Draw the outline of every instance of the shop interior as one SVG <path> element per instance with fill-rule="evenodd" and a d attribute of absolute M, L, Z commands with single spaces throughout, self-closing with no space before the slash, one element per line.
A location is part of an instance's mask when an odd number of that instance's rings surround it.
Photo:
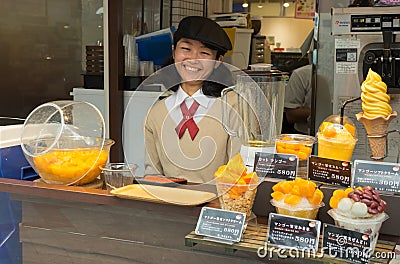
<path fill-rule="evenodd" d="M 0 0 L 0 85 L 4 94 L 0 98 L 0 144 L 10 135 L 20 144 L 30 135 L 6 129 L 14 125 L 25 125 L 27 133 L 35 133 L 25 122 L 42 122 L 48 109 L 64 107 L 64 100 L 86 115 L 65 114 L 65 118 L 79 119 L 91 116 L 89 125 L 100 125 L 99 136 L 111 140 L 104 143 L 110 163 L 144 164 L 146 154 L 143 125 L 149 109 L 168 92 L 168 88 L 152 81 L 172 56 L 173 34 L 182 18 L 189 16 L 204 16 L 216 21 L 227 33 L 233 45 L 224 58 L 224 62 L 232 66 L 233 72 L 273 74 L 275 89 L 285 88 L 295 70 L 311 64 L 311 101 L 307 132 L 300 132 L 286 116 L 283 93 L 278 94 L 268 110 L 275 116 L 270 129 L 285 149 L 288 145 L 280 134 L 302 134 L 291 140 L 307 141 L 307 158 L 301 159 L 297 148 L 292 154 L 298 155 L 297 174 L 307 179 L 310 156 L 325 151 L 331 159 L 348 154 L 338 166 L 345 167 L 356 160 L 395 164 L 393 169 L 397 174 L 400 149 L 399 119 L 394 115 L 387 121 L 384 133 L 372 134 L 357 115 L 363 109 L 360 88 L 370 68 L 377 72 L 386 84 L 392 112 L 400 112 L 400 15 L 398 3 L 393 6 L 371 6 L 382 1 L 340 0 L 114 0 Z M 195 233 L 194 226 L 205 203 L 184 204 L 196 193 L 189 193 L 185 201 L 166 202 L 149 198 L 135 200 L 119 194 L 110 194 L 102 179 L 99 189 L 97 179 L 78 184 L 94 184 L 75 187 L 71 182 L 49 185 L 31 168 L 22 151 L 18 157 L 18 175 L 8 179 L 6 169 L 0 171 L 0 214 L 8 216 L 0 222 L 0 264 L 45 263 L 202 263 L 212 260 L 218 263 L 302 263 L 304 259 L 299 258 L 288 261 L 274 258 L 260 258 L 255 248 L 264 242 L 269 213 L 275 209 L 270 200 L 278 180 L 265 181 L 253 196 L 252 220 L 245 242 L 237 244 L 206 241 Z M 387 212 L 390 218 L 384 218 L 379 242 L 379 228 L 371 239 L 379 252 L 396 252 L 400 244 L 400 232 L 396 221 L 400 216 L 398 194 L 394 190 L 368 200 L 368 208 L 380 213 Z M 353 130 L 350 152 L 344 145 L 334 150 L 332 146 L 319 149 L 321 131 L 329 122 L 346 122 Z M 320 183 L 314 188 L 322 190 L 319 199 L 319 220 L 330 225 L 337 224 L 328 212 L 332 204 L 330 198 L 338 194 L 338 186 Z M 251 167 L 260 148 L 245 148 L 244 166 Z M 135 170 L 136 175 L 144 175 L 144 167 L 139 165 Z M 219 208 L 219 202 L 207 200 L 207 206 Z M 48 105 L 38 112 L 38 107 L 54 101 L 62 102 Z M 335 259 L 329 258 L 314 261 L 329 263 Z M 365 188 L 359 191 L 374 194 L 371 189 Z M 246 81 L 237 79 L 236 88 Z M 376 155 L 375 144 L 383 151 Z M 365 198 L 362 193 L 352 203 Z M 331 116 L 340 116 L 340 120 L 332 121 Z M 346 195 L 357 190 L 346 188 Z M 375 166 L 361 162 L 360 166 Z M 209 191 L 200 187 L 196 191 Z M 181 189 L 191 189 L 189 184 Z M 44 122 L 52 121 L 53 115 Z M 90 103 L 80 106 L 80 102 Z"/>

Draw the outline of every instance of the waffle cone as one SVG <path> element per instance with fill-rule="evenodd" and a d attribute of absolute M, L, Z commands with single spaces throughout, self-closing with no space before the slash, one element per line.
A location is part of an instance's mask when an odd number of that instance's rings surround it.
<path fill-rule="evenodd" d="M 374 118 L 368 118 L 364 117 L 363 112 L 356 114 L 357 120 L 363 123 L 366 130 L 368 136 L 383 136 L 381 137 L 369 137 L 369 142 L 372 153 L 372 157 L 383 160 L 385 156 L 386 152 L 386 137 L 385 135 L 390 122 L 397 116 L 397 112 L 395 110 L 393 113 L 386 117 L 379 116 Z"/>

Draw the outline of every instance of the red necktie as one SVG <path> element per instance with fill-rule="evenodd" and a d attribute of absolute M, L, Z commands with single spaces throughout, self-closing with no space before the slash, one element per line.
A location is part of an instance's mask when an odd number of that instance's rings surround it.
<path fill-rule="evenodd" d="M 194 139 L 197 134 L 199 130 L 198 126 L 197 125 L 193 119 L 193 117 L 199 106 L 199 104 L 195 99 L 190 108 L 191 109 L 188 109 L 185 102 L 182 102 L 180 106 L 183 117 L 183 118 L 175 129 L 180 139 L 182 137 L 186 129 L 188 129 L 190 135 L 192 140 L 194 140 Z"/>

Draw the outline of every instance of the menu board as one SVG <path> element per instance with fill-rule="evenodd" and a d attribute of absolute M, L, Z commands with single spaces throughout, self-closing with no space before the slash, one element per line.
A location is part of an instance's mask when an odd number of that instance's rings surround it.
<path fill-rule="evenodd" d="M 293 180 L 296 178 L 296 174 L 298 163 L 298 158 L 296 155 L 284 154 L 265 153 L 257 152 L 255 156 L 254 170 L 259 177 L 265 177 L 283 179 L 288 179 Z"/>
<path fill-rule="evenodd" d="M 218 239 L 213 241 L 226 243 L 227 242 L 239 242 L 241 238 L 243 231 L 246 215 L 245 213 L 224 210 L 215 208 L 203 207 L 200 214 L 196 227 L 195 232 L 197 235 L 201 235 L 211 237 Z"/>
<path fill-rule="evenodd" d="M 400 164 L 396 163 L 380 162 L 359 160 L 355 160 L 354 165 L 353 179 L 352 186 L 367 186 L 369 185 L 375 187 L 375 189 L 379 191 L 394 192 L 400 192 Z"/>
<path fill-rule="evenodd" d="M 296 0 L 295 13 L 295 18 L 313 19 L 315 15 L 315 0 Z"/>
<path fill-rule="evenodd" d="M 358 232 L 345 229 L 332 225 L 324 224 L 323 239 L 323 253 L 333 258 L 338 258 L 346 260 L 352 263 L 359 263 L 364 264 L 368 263 L 371 254 L 370 249 L 370 243 L 371 239 L 369 235 Z"/>
<path fill-rule="evenodd" d="M 323 158 L 315 156 L 311 156 L 309 160 L 309 179 L 315 181 L 322 182 L 330 184 L 343 186 L 345 187 L 349 187 L 351 183 L 351 162 L 331 159 Z"/>
<path fill-rule="evenodd" d="M 312 250 L 317 251 L 319 239 L 321 222 L 317 220 L 313 220 L 288 216 L 272 213 L 270 213 L 269 218 L 269 229 L 267 237 L 268 244 L 270 244 L 282 247 L 302 249 L 308 249 Z"/>

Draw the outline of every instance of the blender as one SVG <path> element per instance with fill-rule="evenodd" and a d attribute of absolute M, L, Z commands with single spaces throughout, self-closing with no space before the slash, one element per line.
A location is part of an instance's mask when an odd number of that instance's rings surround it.
<path fill-rule="evenodd" d="M 241 142 L 241 154 L 248 170 L 249 171 L 253 170 L 255 154 L 257 152 L 262 152 L 275 153 L 275 141 L 276 135 L 281 133 L 284 104 L 284 92 L 286 76 L 282 72 L 276 71 L 269 71 L 265 72 L 257 71 L 248 71 L 237 74 L 236 81 L 236 85 L 224 89 L 222 93 L 222 98 L 224 102 L 222 112 L 222 119 L 225 130 L 232 136 L 239 137 Z M 228 105 L 228 98 L 233 98 Z"/>

